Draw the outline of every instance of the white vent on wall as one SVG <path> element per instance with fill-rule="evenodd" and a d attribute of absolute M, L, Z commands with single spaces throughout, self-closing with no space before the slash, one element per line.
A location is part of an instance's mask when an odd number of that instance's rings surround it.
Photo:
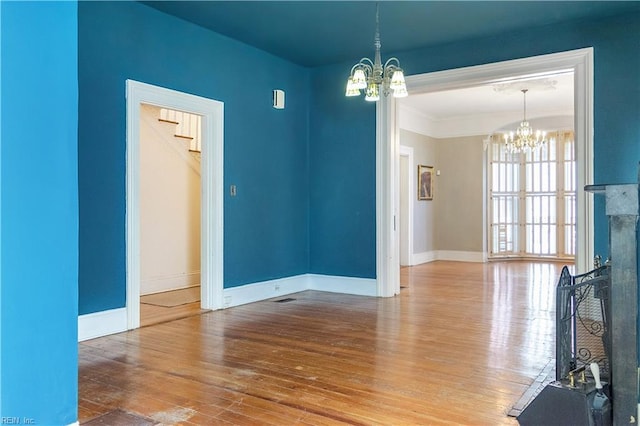
<path fill-rule="evenodd" d="M 285 93 L 284 91 L 279 89 L 275 89 L 274 91 L 273 89 L 273 107 L 276 109 L 284 109 L 285 105 Z"/>

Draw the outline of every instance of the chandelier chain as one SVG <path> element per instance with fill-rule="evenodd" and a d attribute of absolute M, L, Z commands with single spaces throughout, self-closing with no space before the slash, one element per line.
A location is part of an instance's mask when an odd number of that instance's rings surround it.
<path fill-rule="evenodd" d="M 365 100 L 370 101 L 378 101 L 380 98 L 380 90 L 386 96 L 393 91 L 393 97 L 406 97 L 408 94 L 404 77 L 404 72 L 400 67 L 399 60 L 394 57 L 387 60 L 383 65 L 381 57 L 381 41 L 379 25 L 379 3 L 376 3 L 376 26 L 374 38 L 374 47 L 375 49 L 374 60 L 364 57 L 352 67 L 347 83 L 345 96 L 360 96 L 361 90 L 365 90 Z"/>
<path fill-rule="evenodd" d="M 515 132 L 512 131 L 503 135 L 506 146 L 508 151 L 513 153 L 524 152 L 528 152 L 539 148 L 546 143 L 546 132 L 538 130 L 539 131 L 534 131 L 527 120 L 526 109 L 526 95 L 529 89 L 522 89 L 523 97 L 523 119 Z"/>

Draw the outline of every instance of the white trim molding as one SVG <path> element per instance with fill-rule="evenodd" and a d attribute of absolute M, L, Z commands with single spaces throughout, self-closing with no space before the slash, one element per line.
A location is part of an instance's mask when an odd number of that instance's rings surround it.
<path fill-rule="evenodd" d="M 377 285 L 375 279 L 313 274 L 300 275 L 264 281 L 223 289 L 223 308 L 230 308 L 250 303 L 262 301 L 308 290 L 367 296 L 377 296 Z M 126 307 L 78 316 L 78 342 L 117 333 L 128 331 L 127 311 Z"/>
<path fill-rule="evenodd" d="M 131 80 L 126 80 L 127 129 L 126 152 L 127 158 L 126 195 L 126 295 L 127 329 L 139 328 L 140 322 L 140 208 L 139 204 L 140 196 L 140 104 L 148 104 L 183 111 L 202 116 L 201 191 L 201 305 L 203 309 L 218 309 L 222 307 L 223 271 L 223 255 L 224 229 L 223 225 L 224 175 L 224 104 L 221 102 Z"/>
<path fill-rule="evenodd" d="M 127 312 L 126 308 L 119 308 L 88 314 L 78 316 L 78 342 L 117 333 L 122 332 L 127 330 Z"/>
<path fill-rule="evenodd" d="M 414 253 L 411 256 L 411 266 L 427 263 L 438 260 L 438 251 L 426 251 L 428 252 Z"/>
<path fill-rule="evenodd" d="M 488 135 L 499 129 L 504 128 L 506 123 L 509 127 L 518 125 L 522 119 L 522 111 L 497 112 L 460 116 L 456 116 L 439 119 L 435 119 L 412 106 L 405 105 L 399 102 L 399 128 L 438 139 L 484 135 Z M 556 128 L 567 128 L 561 121 L 563 117 L 570 117 L 569 127 L 573 128 L 573 111 L 561 110 L 546 110 L 544 117 L 528 116 L 529 121 L 534 128 L 543 127 L 548 130 Z"/>
<path fill-rule="evenodd" d="M 308 274 L 307 276 L 309 284 L 308 290 L 312 290 L 366 296 L 377 296 L 377 284 L 375 279 L 358 278 L 354 277 L 334 276 L 312 274 Z"/>
<path fill-rule="evenodd" d="M 399 133 L 397 125 L 397 114 L 395 97 L 382 97 L 376 104 L 376 271 L 377 297 L 391 297 L 400 293 L 399 234 L 396 229 L 396 219 L 399 209 Z"/>
<path fill-rule="evenodd" d="M 416 193 L 415 184 L 416 177 L 415 176 L 414 151 L 412 147 L 399 145 L 399 156 L 407 158 L 407 175 L 401 177 L 399 173 L 399 179 L 407 179 L 406 183 L 407 193 L 407 201 L 406 212 L 399 205 L 398 214 L 400 219 L 401 227 L 404 222 L 406 234 L 405 236 L 401 228 L 397 230 L 401 233 L 398 250 L 398 257 L 399 261 L 403 260 L 400 254 L 405 249 L 410 266 L 413 264 L 411 259 L 414 247 L 414 210 L 415 206 L 414 201 L 414 194 Z M 398 193 L 400 197 L 401 190 L 399 188 Z"/>
<path fill-rule="evenodd" d="M 243 285 L 224 289 L 223 294 L 224 308 L 233 307 L 309 290 L 368 296 L 377 296 L 376 279 L 371 279 L 313 274 L 303 274 L 301 275 Z"/>
<path fill-rule="evenodd" d="M 481 252 L 463 251 L 447 250 L 437 250 L 437 260 L 450 261 L 469 262 L 482 263 L 487 261 L 485 253 Z"/>
<path fill-rule="evenodd" d="M 141 280 L 141 287 L 145 289 L 144 295 L 146 295 L 163 292 L 183 289 L 200 285 L 201 281 L 201 275 L 200 271 L 191 272 L 182 274 L 175 274 L 151 277 Z"/>
<path fill-rule="evenodd" d="M 432 123 L 433 119 L 423 112 L 413 107 L 406 105 L 399 101 L 398 106 L 399 115 L 398 120 L 398 126 L 399 128 L 423 135 L 432 137 L 436 132 L 434 131 Z"/>
<path fill-rule="evenodd" d="M 411 266 L 442 260 L 443 261 L 452 261 L 467 262 L 482 263 L 487 262 L 487 257 L 484 252 L 447 250 L 433 250 L 428 252 L 414 253 L 411 257 Z"/>
<path fill-rule="evenodd" d="M 593 209 L 593 195 L 582 190 L 585 185 L 593 183 L 593 47 L 489 64 L 416 75 L 406 77 L 408 92 L 414 94 L 450 90 L 493 83 L 507 82 L 516 78 L 539 76 L 565 71 L 574 71 L 574 125 L 576 141 L 577 179 L 578 192 L 576 206 L 577 213 L 576 270 L 589 270 L 593 257 L 594 228 Z M 393 218 L 398 208 L 396 200 L 399 155 L 396 148 L 399 131 L 394 100 L 382 98 L 377 107 L 376 124 L 376 187 L 377 277 L 379 290 L 378 296 L 392 295 L 397 281 L 395 266 L 399 263 L 393 254 L 398 242 L 398 235 L 393 230 Z"/>
<path fill-rule="evenodd" d="M 294 293 L 304 291 L 308 289 L 308 282 L 306 274 L 284 278 L 271 280 L 227 288 L 223 290 L 223 308 L 228 308 L 269 299 Z"/>

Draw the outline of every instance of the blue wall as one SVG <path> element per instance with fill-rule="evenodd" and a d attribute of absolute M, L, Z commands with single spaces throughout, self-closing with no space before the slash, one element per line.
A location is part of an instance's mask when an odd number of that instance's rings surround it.
<path fill-rule="evenodd" d="M 68 2 L 1 2 L 1 105 L 1 204 L 3 208 L 1 220 L 1 356 L 2 373 L 1 380 L 0 416 L 32 419 L 35 423 L 55 425 L 74 423 L 77 418 L 78 211 L 77 190 L 77 3 Z"/>
<path fill-rule="evenodd" d="M 589 47 L 594 47 L 594 109 L 595 183 L 633 183 L 637 181 L 637 169 L 640 156 L 640 14 L 629 14 L 624 16 L 592 21 L 584 21 L 520 31 L 516 33 L 405 52 L 383 52 L 383 57 L 398 56 L 407 75 L 411 75 L 483 64 Z M 310 142 L 310 169 L 312 173 L 310 183 L 310 263 L 312 272 L 365 276 L 375 276 L 375 237 L 375 216 L 371 211 L 375 197 L 374 173 L 375 167 L 375 109 L 360 98 L 345 98 L 342 91 L 352 62 L 315 69 L 312 75 L 312 92 Z M 596 252 L 606 256 L 608 248 L 608 225 L 601 199 L 596 199 Z"/>
<path fill-rule="evenodd" d="M 345 98 L 345 84 L 350 65 L 328 67 L 315 73 L 312 82 L 312 95 L 310 127 L 310 179 L 309 183 L 310 209 L 310 273 L 368 278 L 376 278 L 376 208 L 375 103 L 364 102 L 362 98 Z"/>
<path fill-rule="evenodd" d="M 125 80 L 129 78 L 225 101 L 225 183 L 238 185 L 238 197 L 225 199 L 225 286 L 230 286 L 306 272 L 375 277 L 375 108 L 361 100 L 343 98 L 344 79 L 351 63 L 310 71 L 135 3 L 83 3 L 67 2 L 0 2 L 1 43 L 0 114 L 1 121 L 0 178 L 2 214 L 0 220 L 0 343 L 1 347 L 0 416 L 28 417 L 40 424 L 67 424 L 76 421 L 77 371 L 78 266 L 81 278 L 80 299 L 81 314 L 124 306 Z M 640 14 L 531 30 L 504 36 L 398 54 L 408 75 L 592 46 L 595 50 L 595 170 L 597 182 L 635 182 L 640 151 Z M 287 91 L 287 110 L 277 112 L 269 106 L 273 87 Z M 606 248 L 606 221 L 601 214 L 597 220 L 598 251 Z"/>
<path fill-rule="evenodd" d="M 79 86 L 80 90 L 79 131 L 80 259 L 80 315 L 125 306 L 125 133 L 126 129 L 125 80 L 132 79 L 222 101 L 225 105 L 225 188 L 237 184 L 238 194 L 235 198 L 225 194 L 224 282 L 226 287 L 305 273 L 308 269 L 308 121 L 309 71 L 246 45 L 162 13 L 136 2 L 80 2 L 79 7 Z M 274 110 L 271 105 L 271 92 L 277 88 L 286 91 L 286 110 Z"/>
<path fill-rule="evenodd" d="M 80 314 L 125 306 L 125 120 L 124 81 L 129 78 L 223 101 L 225 105 L 225 186 L 238 185 L 238 197 L 225 196 L 225 288 L 234 286 L 307 272 L 370 278 L 375 278 L 375 106 L 343 95 L 344 81 L 351 63 L 306 70 L 261 51 L 138 4 L 127 2 L 82 2 L 79 9 L 80 163 Z M 516 33 L 412 51 L 383 53 L 400 57 L 407 75 L 495 62 L 593 46 L 595 53 L 595 182 L 634 182 L 639 158 L 640 58 L 638 54 L 639 14 L 618 17 L 530 29 Z M 605 254 L 607 249 L 607 226 L 601 201 L 596 204 L 596 251 Z M 269 107 L 272 88 L 283 88 L 287 93 L 287 109 L 279 112 Z"/>

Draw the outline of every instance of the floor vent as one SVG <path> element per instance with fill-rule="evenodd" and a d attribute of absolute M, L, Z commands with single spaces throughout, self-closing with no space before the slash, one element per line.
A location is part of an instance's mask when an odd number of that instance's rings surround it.
<path fill-rule="evenodd" d="M 276 300 L 273 302 L 280 303 L 284 303 L 293 301 L 297 300 L 294 298 L 286 298 L 282 299 Z"/>

